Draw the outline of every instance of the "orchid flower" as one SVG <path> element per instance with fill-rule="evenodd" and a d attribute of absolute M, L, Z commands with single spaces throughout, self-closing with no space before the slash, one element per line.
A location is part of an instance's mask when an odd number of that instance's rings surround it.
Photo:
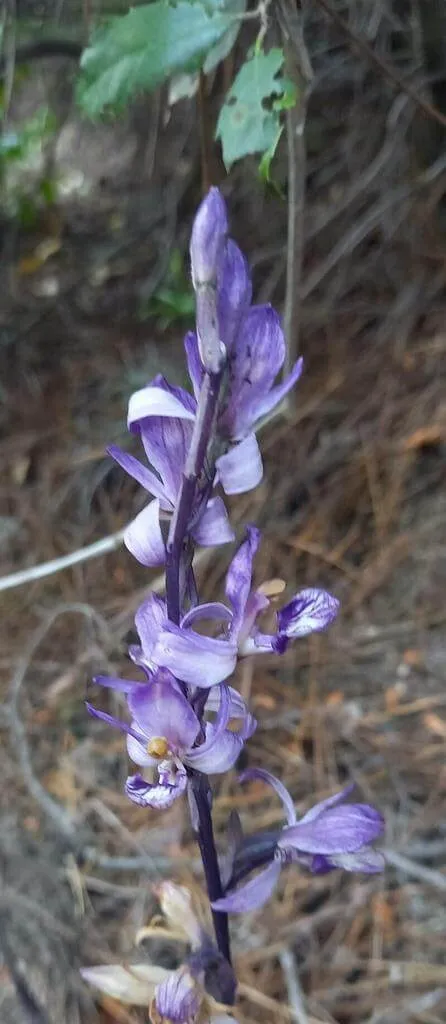
<path fill-rule="evenodd" d="M 291 796 L 281 782 L 265 769 L 250 769 L 241 776 L 240 781 L 261 779 L 273 787 L 282 801 L 288 823 L 279 833 L 271 854 L 271 863 L 256 876 L 212 904 L 214 910 L 226 912 L 247 912 L 261 907 L 271 895 L 277 883 L 282 867 L 289 863 L 297 863 L 315 873 L 324 873 L 336 868 L 367 873 L 375 873 L 384 869 L 384 856 L 369 845 L 383 833 L 383 819 L 377 810 L 368 804 L 349 804 L 344 802 L 354 786 L 347 786 L 342 791 L 315 805 L 298 821 Z"/>
<path fill-rule="evenodd" d="M 202 723 L 176 680 L 167 669 L 159 669 L 148 683 L 135 684 L 130 682 L 126 685 L 123 680 L 97 679 L 100 684 L 125 692 L 131 719 L 131 725 L 87 703 L 90 714 L 127 733 L 127 748 L 130 759 L 143 769 L 154 768 L 159 778 L 155 783 L 148 781 L 143 774 L 138 773 L 128 778 L 125 785 L 126 796 L 139 805 L 155 808 L 167 808 L 186 791 L 187 783 L 187 767 L 208 774 L 218 774 L 229 770 L 238 758 L 246 738 L 254 731 L 255 721 L 247 712 L 237 734 L 227 728 L 231 715 L 232 702 L 228 686 L 222 685 L 219 692 L 219 704 L 215 721 Z"/>
<path fill-rule="evenodd" d="M 252 654 L 269 653 L 283 653 L 291 640 L 325 628 L 336 618 L 340 602 L 326 591 L 312 588 L 299 592 L 277 614 L 277 632 L 272 635 L 261 633 L 256 624 L 257 616 L 268 608 L 270 601 L 260 590 L 252 590 L 252 564 L 260 539 L 260 532 L 254 527 L 247 527 L 247 536 L 230 564 L 226 579 L 226 592 L 231 608 L 220 602 L 199 605 L 185 614 L 179 626 L 168 621 L 164 602 L 154 595 L 145 601 L 138 610 L 135 621 L 142 645 L 130 649 L 131 656 L 138 664 L 150 668 L 155 665 L 167 667 L 176 677 L 194 686 L 207 688 L 225 680 L 234 670 L 237 658 Z M 193 624 L 203 620 L 214 620 L 222 623 L 222 634 L 216 638 L 204 636 L 193 629 Z"/>
<path fill-rule="evenodd" d="M 187 453 L 190 444 L 196 409 L 196 400 L 182 388 L 170 386 L 160 374 L 149 385 L 133 394 L 130 400 L 128 414 L 128 429 L 140 436 L 148 461 L 153 469 L 147 468 L 132 455 L 113 445 L 106 449 L 116 462 L 147 491 L 154 496 L 154 500 L 140 512 L 125 530 L 124 541 L 128 549 L 140 563 L 146 566 L 162 565 L 167 555 L 159 517 L 173 513 L 181 481 Z M 191 511 L 190 532 L 196 543 L 203 546 L 213 546 L 232 541 L 234 537 L 222 499 L 217 495 L 205 501 L 199 499 Z"/>

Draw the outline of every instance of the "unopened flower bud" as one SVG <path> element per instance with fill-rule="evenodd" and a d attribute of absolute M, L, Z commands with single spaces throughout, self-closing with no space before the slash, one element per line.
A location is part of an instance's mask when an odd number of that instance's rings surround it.
<path fill-rule="evenodd" d="M 211 285 L 216 286 L 228 228 L 225 202 L 218 188 L 212 187 L 199 207 L 193 225 L 190 246 L 191 266 L 193 286 L 196 289 L 204 285 Z"/>
<path fill-rule="evenodd" d="M 163 881 L 157 889 L 157 893 L 163 915 L 174 930 L 183 932 L 193 950 L 201 946 L 202 936 L 202 930 L 196 915 L 192 907 L 192 900 L 190 891 L 186 887 L 175 884 L 171 881 Z"/>

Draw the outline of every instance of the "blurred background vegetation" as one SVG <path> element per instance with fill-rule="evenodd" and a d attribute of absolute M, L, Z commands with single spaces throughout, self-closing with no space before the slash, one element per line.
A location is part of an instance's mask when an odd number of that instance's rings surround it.
<path fill-rule="evenodd" d="M 187 248 L 193 211 L 209 182 L 220 185 L 228 201 L 232 231 L 251 261 L 256 301 L 271 301 L 284 312 L 290 347 L 303 353 L 305 370 L 295 406 L 263 436 L 266 475 L 259 491 L 231 502 L 235 524 L 256 519 L 264 533 L 257 580 L 284 576 L 291 590 L 308 582 L 329 586 L 342 601 L 343 615 L 330 635 L 313 637 L 280 660 L 244 667 L 240 684 L 260 720 L 249 754 L 282 777 L 301 809 L 350 778 L 385 812 L 388 868 L 384 879 L 286 877 L 278 898 L 251 921 L 232 922 L 241 994 L 239 1020 L 244 1024 L 278 1019 L 306 1024 L 438 1024 L 446 1015 L 445 930 L 445 634 L 446 276 L 446 8 L 443 0 L 316 0 L 248 5 L 230 50 L 198 83 L 170 78 L 151 91 L 139 91 L 122 109 L 91 120 L 80 103 L 81 59 L 127 6 L 94 0 L 6 0 L 2 13 L 0 207 L 2 287 L 0 293 L 0 454 L 1 650 L 0 1017 L 4 1024 L 84 1024 L 145 1019 L 110 1002 L 96 1007 L 79 982 L 78 965 L 132 956 L 135 933 L 155 910 L 151 885 L 165 874 L 193 882 L 198 868 L 184 808 L 148 817 L 121 797 L 126 765 L 123 745 L 84 714 L 87 683 L 98 669 L 128 673 L 125 652 L 135 607 L 148 586 L 147 574 L 120 547 L 120 530 L 141 505 L 142 495 L 104 455 L 106 443 L 126 443 L 125 418 L 128 395 L 158 371 L 185 383 L 181 338 L 193 321 Z M 283 131 L 265 165 L 261 147 L 226 167 L 216 132 L 223 104 L 256 42 L 264 54 L 283 49 L 281 74 L 292 85 L 256 104 L 257 114 L 276 116 Z M 232 779 L 217 793 L 216 820 L 221 831 L 230 806 L 240 809 L 248 830 L 276 822 L 277 805 L 254 787 L 242 795 Z M 30 579 L 26 572 L 105 539 L 107 552 Z M 216 597 L 230 552 L 200 565 L 201 591 Z M 172 949 L 150 945 L 145 953 L 171 964 Z M 24 571 L 21 586 L 8 578 Z"/>

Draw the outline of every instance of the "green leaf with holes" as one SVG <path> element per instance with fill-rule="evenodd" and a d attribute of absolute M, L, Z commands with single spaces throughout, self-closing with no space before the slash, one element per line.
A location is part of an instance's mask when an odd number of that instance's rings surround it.
<path fill-rule="evenodd" d="M 284 61 L 283 49 L 275 48 L 266 53 L 258 51 L 243 64 L 227 96 L 219 117 L 216 133 L 222 144 L 224 162 L 228 169 L 237 160 L 254 153 L 265 153 L 275 149 L 280 131 L 280 113 L 296 103 L 296 93 L 292 83 L 280 74 Z"/>
<path fill-rule="evenodd" d="M 201 68 L 208 52 L 221 38 L 232 24 L 233 20 L 222 4 L 211 0 L 182 0 L 175 4 L 160 0 L 156 2 L 133 8 L 124 16 L 114 18 L 97 31 L 81 58 L 81 70 L 77 88 L 77 101 L 89 116 L 94 118 L 108 111 L 119 111 L 138 93 L 153 90 L 172 75 L 180 71 L 195 71 Z"/>

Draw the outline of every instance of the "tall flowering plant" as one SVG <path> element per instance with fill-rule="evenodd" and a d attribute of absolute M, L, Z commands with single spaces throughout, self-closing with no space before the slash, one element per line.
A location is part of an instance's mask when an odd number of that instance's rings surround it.
<path fill-rule="evenodd" d="M 89 968 L 83 973 L 92 984 L 129 1002 L 147 1002 L 153 1023 L 165 1020 L 186 1024 L 219 1017 L 219 1009 L 235 1004 L 236 981 L 231 964 L 228 914 L 258 909 L 271 895 L 283 868 L 292 863 L 315 874 L 332 870 L 375 872 L 382 869 L 382 855 L 370 845 L 382 834 L 382 816 L 370 805 L 349 801 L 351 786 L 313 807 L 298 821 L 291 796 L 280 781 L 263 768 L 249 769 L 240 780 L 260 779 L 273 788 L 282 803 L 287 824 L 279 830 L 245 837 L 237 820 L 231 821 L 229 850 L 219 859 L 214 838 L 210 776 L 232 769 L 257 723 L 243 699 L 229 682 L 240 658 L 265 652 L 281 655 L 294 640 L 329 626 L 338 613 L 338 600 L 322 589 L 304 588 L 277 612 L 275 632 L 263 633 L 260 618 L 270 604 L 266 594 L 253 586 L 253 563 L 260 541 L 259 529 L 250 525 L 227 570 L 224 602 L 200 603 L 193 566 L 194 547 L 228 544 L 235 539 L 221 493 L 229 495 L 248 491 L 259 485 L 264 470 L 255 431 L 301 377 L 302 361 L 297 361 L 286 379 L 276 382 L 285 360 L 285 342 L 279 317 L 270 305 L 253 305 L 249 268 L 241 250 L 228 236 L 227 211 L 219 190 L 212 188 L 194 218 L 190 248 L 192 279 L 196 300 L 196 330 L 185 337 L 185 350 L 193 393 L 171 385 L 160 375 L 129 398 L 128 427 L 142 441 L 145 463 L 114 446 L 108 450 L 113 457 L 152 497 L 125 532 L 125 545 L 143 566 L 166 566 L 166 599 L 151 594 L 139 607 L 135 621 L 140 643 L 129 648 L 130 659 L 143 671 L 144 682 L 100 676 L 94 682 L 123 693 L 129 714 L 122 720 L 87 704 L 89 713 L 125 733 L 129 757 L 138 769 L 124 784 L 128 798 L 142 807 L 164 809 L 186 795 L 201 855 L 214 930 L 199 925 L 184 890 L 172 885 L 161 901 L 167 916 L 183 920 L 192 950 L 178 972 L 137 964 L 125 981 L 116 967 Z M 211 621 L 212 636 L 202 627 Z"/>

